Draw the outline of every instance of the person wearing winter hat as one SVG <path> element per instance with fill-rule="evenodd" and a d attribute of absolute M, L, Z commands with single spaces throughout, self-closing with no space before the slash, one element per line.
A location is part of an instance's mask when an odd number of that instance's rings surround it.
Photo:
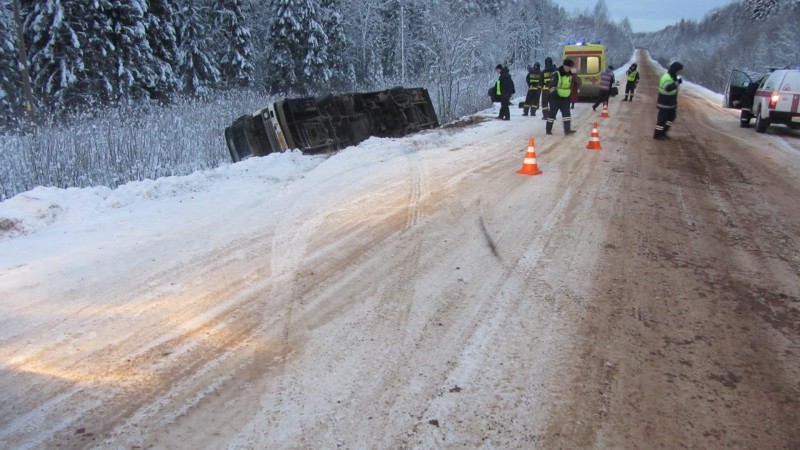
<path fill-rule="evenodd" d="M 640 77 L 637 64 L 633 63 L 629 68 L 626 73 L 627 79 L 625 90 L 625 96 L 623 101 L 632 101 L 635 89 L 637 87 Z"/>
<path fill-rule="evenodd" d="M 541 95 L 541 101 L 540 103 L 542 111 L 542 120 L 547 120 L 549 116 L 550 112 L 549 100 L 550 98 L 549 86 L 554 72 L 559 69 L 553 64 L 552 58 L 546 56 L 545 61 L 545 66 L 542 72 L 542 77 L 540 85 L 542 86 Z"/>
<path fill-rule="evenodd" d="M 679 87 L 683 80 L 679 76 L 683 69 L 683 65 L 676 61 L 671 64 L 668 70 L 660 79 L 658 89 L 657 107 L 658 111 L 656 125 L 653 138 L 659 140 L 664 140 L 668 139 L 667 132 L 676 118 L 677 114 L 677 99 Z"/>
<path fill-rule="evenodd" d="M 499 77 L 495 84 L 495 93 L 501 104 L 498 119 L 506 120 L 510 120 L 510 108 L 509 110 L 511 96 L 515 93 L 515 87 L 508 68 L 503 66 L 501 63 L 496 66 L 496 71 L 499 75 Z"/>
<path fill-rule="evenodd" d="M 539 103 L 541 88 L 541 82 L 542 74 L 539 62 L 535 62 L 534 65 L 528 68 L 528 74 L 526 78 L 528 89 L 525 102 L 523 104 L 523 116 L 528 116 L 529 110 L 531 111 L 531 116 L 536 116 L 536 112 L 539 107 Z"/>
<path fill-rule="evenodd" d="M 552 130 L 556 115 L 561 111 L 564 125 L 564 132 L 566 136 L 575 132 L 575 130 L 571 130 L 570 98 L 572 91 L 573 77 L 571 71 L 575 64 L 572 59 L 567 58 L 559 68 L 554 73 L 549 85 L 550 99 L 550 112 L 547 119 L 546 130 L 546 135 L 552 135 Z"/>
<path fill-rule="evenodd" d="M 601 75 L 599 85 L 599 97 L 597 102 L 593 105 L 592 109 L 596 110 L 598 106 L 602 103 L 607 103 L 609 99 L 611 87 L 614 85 L 615 79 L 613 70 L 613 66 L 609 65 L 605 71 Z"/>

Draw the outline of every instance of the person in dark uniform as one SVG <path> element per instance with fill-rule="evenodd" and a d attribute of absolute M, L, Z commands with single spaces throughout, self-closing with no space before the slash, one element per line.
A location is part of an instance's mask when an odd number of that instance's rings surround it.
<path fill-rule="evenodd" d="M 500 99 L 500 115 L 496 118 L 504 120 L 511 120 L 511 111 L 509 107 L 511 104 L 511 96 L 514 95 L 514 80 L 511 79 L 511 75 L 506 67 L 499 63 L 494 69 L 500 75 L 495 83 L 495 92 Z"/>
<path fill-rule="evenodd" d="M 575 132 L 571 127 L 570 98 L 572 91 L 573 78 L 571 71 L 575 64 L 572 59 L 566 58 L 563 63 L 553 74 L 549 85 L 550 99 L 550 113 L 547 119 L 546 130 L 546 135 L 552 135 L 552 129 L 557 113 L 561 111 L 564 124 L 564 132 L 566 136 Z"/>
<path fill-rule="evenodd" d="M 749 83 L 745 89 L 745 93 L 741 96 L 741 102 L 740 127 L 745 128 L 750 128 L 750 121 L 753 117 L 752 112 L 752 108 L 754 101 L 755 95 L 761 80 L 760 80 Z"/>
<path fill-rule="evenodd" d="M 526 99 L 523 105 L 523 116 L 528 116 L 530 111 L 532 116 L 536 116 L 536 112 L 539 107 L 539 102 L 542 85 L 542 74 L 539 62 L 535 62 L 533 66 L 529 66 L 526 81 L 528 88 Z"/>
<path fill-rule="evenodd" d="M 510 120 L 510 108 L 509 110 L 511 96 L 515 93 L 515 87 L 508 68 L 503 66 L 501 63 L 496 66 L 496 71 L 499 75 L 499 77 L 495 84 L 496 94 L 500 99 L 501 106 L 498 119 L 506 120 Z"/>
<path fill-rule="evenodd" d="M 683 80 L 677 76 L 683 71 L 683 65 L 679 62 L 673 62 L 666 73 L 660 79 L 658 89 L 657 110 L 658 108 L 657 121 L 653 138 L 659 140 L 665 140 L 669 138 L 666 134 L 676 118 L 677 108 L 677 101 L 679 86 Z"/>
<path fill-rule="evenodd" d="M 545 66 L 542 72 L 542 76 L 541 87 L 542 85 L 541 98 L 542 120 L 548 120 L 550 108 L 549 103 L 550 96 L 549 87 L 553 73 L 558 69 L 553 63 L 551 58 L 547 57 L 545 60 Z"/>

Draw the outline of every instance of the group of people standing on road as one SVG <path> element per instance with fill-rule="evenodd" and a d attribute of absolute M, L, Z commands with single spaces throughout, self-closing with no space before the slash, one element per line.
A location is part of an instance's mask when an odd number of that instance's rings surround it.
<path fill-rule="evenodd" d="M 582 82 L 576 73 L 574 61 L 567 57 L 559 68 L 554 65 L 551 58 L 547 56 L 543 70 L 538 62 L 528 68 L 526 83 L 528 88 L 525 100 L 520 105 L 523 109 L 523 116 L 535 116 L 538 109 L 542 109 L 542 120 L 546 120 L 546 134 L 551 135 L 556 116 L 561 111 L 565 135 L 572 134 L 570 109 L 574 108 Z M 666 134 L 676 117 L 678 87 L 683 81 L 678 76 L 684 68 L 680 62 L 674 62 L 659 81 L 657 107 L 658 111 L 654 139 L 663 140 L 669 138 Z M 510 102 L 515 89 L 508 67 L 499 64 L 495 67 L 499 77 L 494 87 L 490 89 L 489 93 L 493 100 L 502 103 L 498 119 L 510 120 Z M 601 75 L 598 100 L 592 107 L 595 111 L 600 104 L 608 101 L 615 86 L 614 67 L 609 65 Z M 637 63 L 632 63 L 627 70 L 624 101 L 632 102 L 640 77 Z"/>

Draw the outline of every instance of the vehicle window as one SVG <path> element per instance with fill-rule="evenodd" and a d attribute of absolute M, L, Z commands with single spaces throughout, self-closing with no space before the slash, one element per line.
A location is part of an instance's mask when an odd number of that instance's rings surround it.
<path fill-rule="evenodd" d="M 737 70 L 734 70 L 731 76 L 731 80 L 730 85 L 733 87 L 744 87 L 748 86 L 752 79 L 745 73 Z"/>
<path fill-rule="evenodd" d="M 782 82 L 780 87 L 780 91 L 787 92 L 800 92 L 800 72 L 787 72 L 786 76 Z"/>
<path fill-rule="evenodd" d="M 585 63 L 584 66 L 584 70 L 580 71 L 580 73 L 597 73 L 601 71 L 600 64 L 600 58 L 596 56 L 590 56 L 583 58 Z"/>

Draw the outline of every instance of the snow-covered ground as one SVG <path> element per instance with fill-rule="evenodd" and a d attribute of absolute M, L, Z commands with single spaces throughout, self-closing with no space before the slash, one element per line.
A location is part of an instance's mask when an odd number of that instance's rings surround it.
<path fill-rule="evenodd" d="M 585 301 L 590 265 L 608 230 L 587 226 L 557 253 L 575 256 L 566 262 L 550 260 L 548 234 L 557 235 L 565 217 L 600 218 L 603 210 L 567 211 L 570 200 L 615 194 L 609 178 L 603 192 L 582 189 L 578 173 L 609 172 L 629 158 L 616 149 L 596 154 L 596 160 L 574 164 L 568 145 L 583 149 L 596 115 L 587 104 L 579 104 L 574 113 L 579 135 L 565 140 L 544 138 L 544 120 L 523 118 L 514 109 L 511 122 L 496 121 L 497 104 L 476 115 L 477 123 L 428 131 L 402 139 L 371 139 L 327 157 L 283 152 L 185 176 L 131 183 L 116 189 L 34 189 L 0 203 L 0 425 L 0 447 L 14 448 L 154 445 L 158 447 L 360 447 L 535 446 L 535 426 L 516 422 L 523 416 L 498 411 L 524 408 L 532 424 L 540 417 L 532 410 L 558 380 L 546 368 L 559 362 L 563 311 L 544 291 L 578 304 Z M 752 134 L 752 139 L 772 141 L 771 157 L 797 174 L 800 158 L 796 140 Z M 681 92 L 715 110 L 721 121 L 736 124 L 737 113 L 721 109 L 721 96 L 686 81 Z M 538 160 L 543 176 L 529 177 L 513 173 L 521 166 L 529 136 L 544 144 Z M 474 434 L 462 432 L 469 425 L 438 422 L 461 413 L 475 417 Z M 600 130 L 604 145 L 620 148 L 622 140 Z M 524 303 L 534 288 L 546 298 L 538 305 Z M 470 391 L 494 383 L 509 390 Z M 551 318 L 536 324 L 527 322 L 528 315 Z M 390 280 L 371 289 L 373 278 Z M 526 266 L 543 268 L 535 277 Z M 383 430 L 392 423 L 398 427 L 393 434 Z M 654 110 L 644 126 L 652 129 Z M 625 66 L 615 72 L 624 81 Z"/>

